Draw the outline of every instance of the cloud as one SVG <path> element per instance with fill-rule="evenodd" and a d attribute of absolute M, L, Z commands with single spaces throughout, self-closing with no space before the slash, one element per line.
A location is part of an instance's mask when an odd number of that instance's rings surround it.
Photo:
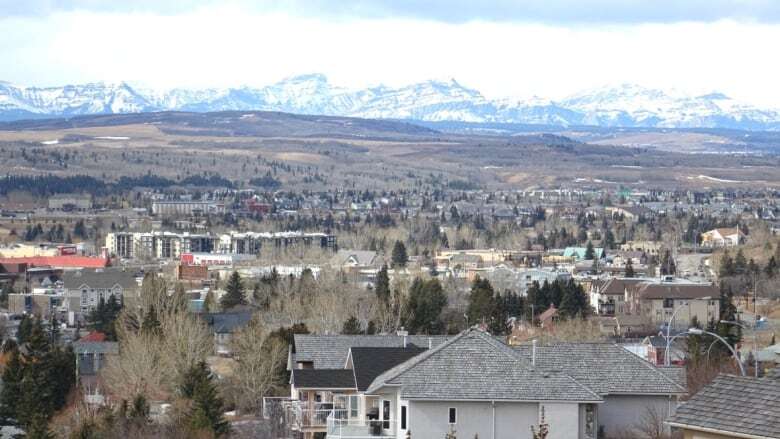
<path fill-rule="evenodd" d="M 661 23 L 692 21 L 697 22 L 712 22 L 726 19 L 772 23 L 780 22 L 780 1 L 774 0 L 335 0 L 120 0 L 0 0 L 0 12 L 6 16 L 40 16 L 59 12 L 82 11 L 109 13 L 146 13 L 168 15 L 185 13 L 199 8 L 230 5 L 257 13 L 285 13 L 299 16 L 332 19 L 355 18 L 404 18 L 429 20 L 450 23 L 460 23 L 479 20 L 501 22 L 529 22 L 559 24 L 606 24 Z"/>

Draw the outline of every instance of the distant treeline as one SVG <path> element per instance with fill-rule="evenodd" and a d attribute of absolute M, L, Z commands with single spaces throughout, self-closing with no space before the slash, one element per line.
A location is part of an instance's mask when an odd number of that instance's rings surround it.
<path fill-rule="evenodd" d="M 101 195 L 131 190 L 137 187 L 145 187 L 155 189 L 162 189 L 174 186 L 220 187 L 234 188 L 234 183 L 220 176 L 190 176 L 177 181 L 162 177 L 151 175 L 146 175 L 138 177 L 120 177 L 118 181 L 112 182 L 85 175 L 67 176 L 44 175 L 36 176 L 9 175 L 0 178 L 0 195 L 5 195 L 13 191 L 24 191 L 40 197 L 44 197 L 64 193 L 84 192 L 96 195 Z"/>

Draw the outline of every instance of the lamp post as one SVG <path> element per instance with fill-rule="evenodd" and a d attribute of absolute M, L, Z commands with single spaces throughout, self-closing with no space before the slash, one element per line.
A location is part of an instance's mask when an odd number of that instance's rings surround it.
<path fill-rule="evenodd" d="M 731 352 L 737 362 L 739 366 L 742 377 L 746 375 L 742 362 L 733 348 L 727 341 L 720 336 L 714 333 L 697 328 L 689 328 L 687 332 L 694 335 L 704 335 L 704 334 L 712 336 L 724 343 L 724 344 Z"/>
<path fill-rule="evenodd" d="M 759 367 L 758 363 L 757 340 L 757 336 L 756 332 L 755 325 L 751 328 L 739 322 L 735 321 L 720 320 L 720 323 L 725 324 L 729 324 L 733 325 L 738 326 L 744 330 L 751 329 L 753 330 L 753 345 L 754 367 L 754 375 L 757 379 Z M 753 317 L 757 319 L 757 316 Z"/>
<path fill-rule="evenodd" d="M 669 367 L 669 356 L 670 342 L 671 342 L 670 338 L 670 334 L 671 326 L 678 311 L 684 307 L 688 306 L 688 303 L 686 302 L 676 309 L 675 309 L 670 318 L 667 324 L 666 339 L 666 348 L 664 354 L 664 365 Z"/>

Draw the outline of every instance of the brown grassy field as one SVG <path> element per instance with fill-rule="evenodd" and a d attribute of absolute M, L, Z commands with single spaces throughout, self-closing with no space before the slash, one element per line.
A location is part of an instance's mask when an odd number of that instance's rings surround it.
<path fill-rule="evenodd" d="M 196 120 L 159 118 L 141 123 L 137 115 L 113 116 L 106 127 L 93 120 L 83 126 L 52 123 L 40 126 L 0 127 L 0 172 L 15 174 L 48 173 L 64 175 L 84 174 L 108 178 L 153 174 L 172 178 L 215 173 L 240 182 L 270 172 L 291 188 L 320 189 L 324 186 L 384 189 L 420 186 L 432 180 L 471 180 L 482 186 L 520 189 L 562 187 L 694 188 L 698 189 L 732 187 L 753 188 L 780 187 L 779 161 L 777 156 L 716 155 L 672 152 L 675 142 L 701 143 L 717 141 L 717 136 L 692 133 L 673 137 L 660 134 L 628 134 L 622 137 L 591 139 L 592 143 L 581 143 L 562 138 L 551 139 L 540 135 L 506 136 L 468 136 L 427 131 L 406 133 L 406 124 L 395 126 L 388 122 L 377 122 L 378 128 L 362 120 L 360 131 L 345 123 L 319 126 L 316 121 L 300 125 L 296 118 L 286 119 L 281 116 L 231 119 L 220 113 L 213 121 L 198 114 Z"/>

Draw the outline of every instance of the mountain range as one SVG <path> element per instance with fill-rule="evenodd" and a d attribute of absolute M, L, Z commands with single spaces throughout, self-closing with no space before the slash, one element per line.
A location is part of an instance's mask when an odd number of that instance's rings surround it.
<path fill-rule="evenodd" d="M 721 93 L 693 96 L 628 84 L 606 87 L 582 92 L 557 101 L 539 98 L 521 100 L 485 98 L 479 91 L 464 86 L 455 81 L 427 81 L 396 88 L 381 85 L 358 90 L 350 90 L 332 85 L 323 74 L 308 74 L 289 78 L 265 87 L 253 88 L 147 90 L 124 83 L 94 83 L 56 87 L 24 87 L 0 81 L 0 121 L 85 115 L 172 111 L 206 112 L 235 110 L 242 111 L 255 110 L 287 112 L 291 113 L 434 122 L 448 121 L 486 123 L 536 124 L 561 127 L 576 126 L 670 128 L 721 128 L 751 130 L 780 130 L 780 111 L 760 108 L 734 100 Z"/>

